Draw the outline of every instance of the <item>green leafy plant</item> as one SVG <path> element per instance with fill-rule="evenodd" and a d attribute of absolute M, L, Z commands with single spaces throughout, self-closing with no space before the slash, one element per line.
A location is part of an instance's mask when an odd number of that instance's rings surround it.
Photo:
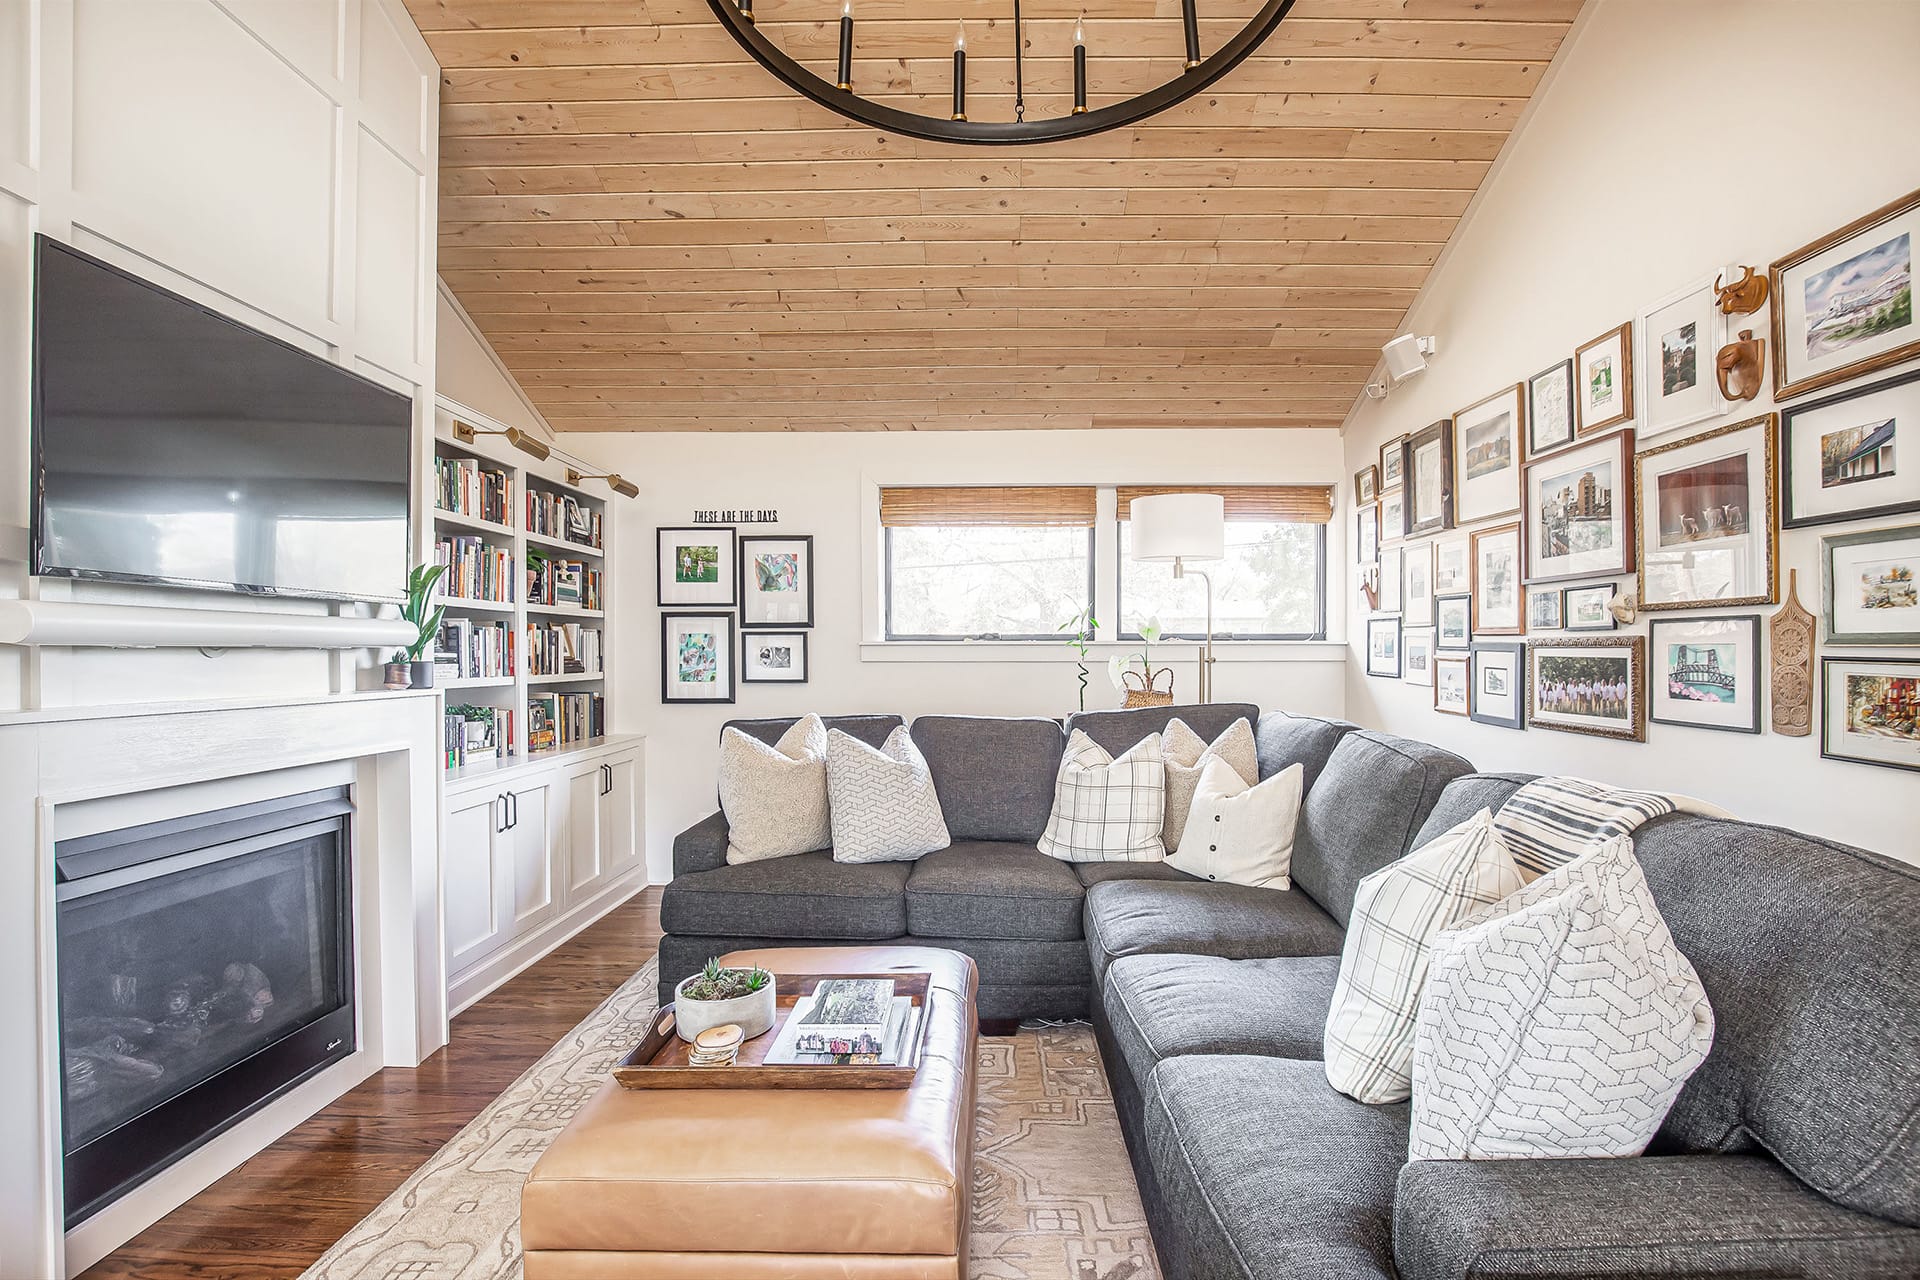
<path fill-rule="evenodd" d="M 1143 644 L 1141 652 L 1132 660 L 1120 655 L 1114 655 L 1109 662 L 1109 676 L 1116 689 L 1126 690 L 1124 675 L 1131 667 L 1133 661 L 1137 661 L 1148 685 L 1152 685 L 1153 671 L 1151 659 L 1151 646 L 1165 634 L 1164 625 L 1157 616 L 1152 616 L 1140 625 L 1139 630 Z"/>
<path fill-rule="evenodd" d="M 415 566 L 408 578 L 405 603 L 402 607 L 402 616 L 416 627 L 416 637 L 401 654 L 396 654 L 395 661 L 419 661 L 436 636 L 445 612 L 445 606 L 430 607 L 435 588 L 448 569 L 445 564 Z"/>
<path fill-rule="evenodd" d="M 681 993 L 686 997 L 698 1001 L 719 1001 L 738 998 L 762 990 L 772 980 L 769 972 L 756 966 L 752 968 L 723 968 L 716 958 L 710 958 L 699 976 L 684 985 Z"/>
<path fill-rule="evenodd" d="M 1060 625 L 1056 630 L 1068 633 L 1066 643 L 1080 655 L 1077 662 L 1079 690 L 1079 710 L 1085 711 L 1089 674 L 1086 660 L 1099 625 L 1093 615 L 1091 606 L 1077 613 Z"/>

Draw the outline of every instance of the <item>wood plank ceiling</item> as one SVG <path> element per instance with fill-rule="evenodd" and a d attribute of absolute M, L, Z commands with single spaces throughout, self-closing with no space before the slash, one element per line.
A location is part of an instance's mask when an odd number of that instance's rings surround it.
<path fill-rule="evenodd" d="M 732 41 L 702 0 L 407 0 L 443 69 L 440 272 L 557 430 L 841 430 L 1338 425 L 1578 13 L 1581 0 L 1302 0 L 1260 51 L 1208 91 L 1142 125 L 1076 141 L 1008 149 L 943 145 L 881 134 L 816 106 L 783 87 Z M 856 89 L 899 106 L 945 114 L 957 17 L 968 19 L 970 115 L 1012 119 L 1011 0 L 856 0 Z M 1180 75 L 1179 0 L 1085 0 L 1093 106 Z M 1025 0 L 1029 117 L 1060 114 L 1069 106 L 1071 31 L 1082 0 Z M 831 78 L 840 0 L 756 0 L 760 26 L 792 54 Z M 1216 48 L 1257 8 L 1257 0 L 1200 0 L 1203 47 Z"/>

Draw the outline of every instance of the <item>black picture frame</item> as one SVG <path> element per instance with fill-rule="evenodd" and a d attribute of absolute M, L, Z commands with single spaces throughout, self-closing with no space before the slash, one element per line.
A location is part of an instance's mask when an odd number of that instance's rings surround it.
<path fill-rule="evenodd" d="M 1524 641 L 1476 640 L 1470 645 L 1468 672 L 1469 718 L 1475 722 L 1519 731 L 1525 727 L 1527 696 L 1527 646 Z M 1480 659 L 1481 654 L 1503 654 L 1510 660 L 1509 675 L 1513 713 L 1510 717 L 1488 713 L 1481 708 Z"/>
<path fill-rule="evenodd" d="M 737 526 L 728 525 L 708 526 L 656 526 L 656 606 L 665 609 L 698 610 L 735 608 L 737 600 L 739 550 Z M 666 539 L 669 534 L 691 534 L 714 535 L 716 542 L 724 542 L 734 562 L 733 566 L 723 568 L 716 577 L 716 585 L 724 584 L 726 591 L 725 599 L 671 600 L 667 598 Z"/>
<path fill-rule="evenodd" d="M 1401 621 L 1398 616 L 1377 616 L 1368 619 L 1366 625 L 1367 648 L 1366 653 L 1366 672 L 1368 676 L 1397 679 L 1402 678 Z M 1373 636 L 1377 628 L 1384 630 L 1390 628 L 1394 637 L 1392 670 L 1375 669 L 1373 653 Z"/>
<path fill-rule="evenodd" d="M 1649 688 L 1648 718 L 1651 723 L 1715 731 L 1757 735 L 1762 732 L 1762 703 L 1766 691 L 1761 680 L 1762 631 L 1760 613 L 1733 615 L 1718 615 L 1650 619 L 1648 652 L 1649 656 L 1648 684 Z M 1734 673 L 1735 685 L 1743 678 L 1752 692 L 1750 721 L 1740 724 L 1713 724 L 1656 714 L 1661 702 L 1655 692 L 1669 676 L 1663 657 L 1662 634 L 1677 629 L 1697 626 L 1707 623 L 1737 624 L 1747 632 L 1748 661 L 1745 671 Z"/>
<path fill-rule="evenodd" d="M 812 535 L 769 535 L 742 535 L 737 538 L 736 559 L 737 570 L 736 597 L 740 614 L 739 626 L 742 631 L 759 630 L 782 630 L 810 628 L 815 625 L 814 559 L 814 540 Z M 802 543 L 806 606 L 804 620 L 789 620 L 755 621 L 749 616 L 750 598 L 747 580 L 747 571 L 752 543 Z"/>
<path fill-rule="evenodd" d="M 1920 659 L 1902 658 L 1882 658 L 1869 655 L 1849 655 L 1845 656 L 1824 656 L 1821 661 L 1820 684 L 1821 688 L 1821 758 L 1920 773 L 1920 762 L 1910 763 L 1894 760 L 1884 760 L 1844 753 L 1833 749 L 1833 718 L 1831 705 L 1832 671 L 1837 666 L 1878 667 L 1894 667 L 1910 670 L 1915 678 L 1920 678 Z"/>
<path fill-rule="evenodd" d="M 1604 591 L 1608 593 L 1607 606 L 1619 595 L 1617 582 L 1594 583 L 1570 585 L 1561 588 L 1561 607 L 1562 629 L 1571 632 L 1610 632 L 1618 629 L 1618 620 L 1608 607 L 1603 606 L 1603 622 L 1595 625 L 1573 625 L 1573 597 L 1577 594 Z"/>
<path fill-rule="evenodd" d="M 1472 592 L 1455 592 L 1435 595 L 1434 604 L 1434 622 L 1437 653 L 1469 653 L 1472 646 Z M 1465 610 L 1467 624 L 1463 640 L 1459 643 L 1448 643 L 1445 639 L 1446 632 L 1441 622 L 1444 611 L 1450 607 Z"/>
<path fill-rule="evenodd" d="M 737 629 L 734 614 L 729 611 L 700 610 L 662 612 L 660 667 L 661 702 L 666 705 L 729 705 L 736 701 L 738 671 L 735 658 Z M 726 636 L 715 644 L 716 654 L 725 654 L 727 669 L 725 697 L 677 697 L 672 695 L 672 684 L 668 676 L 669 655 L 673 652 L 670 642 L 674 623 L 699 618 L 713 619 L 719 622 Z"/>
<path fill-rule="evenodd" d="M 1793 445 L 1793 433 L 1796 420 L 1808 414 L 1920 381 L 1920 368 L 1910 372 L 1859 386 L 1846 388 L 1816 400 L 1780 408 L 1778 453 L 1781 472 L 1781 528 L 1796 528 L 1920 513 L 1920 499 L 1799 517 L 1794 514 L 1795 471 Z"/>
<path fill-rule="evenodd" d="M 805 684 L 810 682 L 810 632 L 801 629 L 765 630 L 748 631 L 743 628 L 740 635 L 740 683 L 745 684 Z M 800 659 L 800 674 L 796 677 L 781 677 L 753 676 L 754 666 L 747 653 L 755 646 L 783 636 L 791 636 L 797 643 Z"/>
<path fill-rule="evenodd" d="M 1405 522 L 1405 537 L 1416 537 L 1454 528 L 1453 489 L 1454 484 L 1453 425 L 1451 419 L 1443 419 L 1405 437 L 1401 447 Z M 1441 472 L 1440 511 L 1423 515 L 1416 506 L 1417 488 L 1414 477 L 1414 461 L 1416 452 L 1437 442 L 1440 448 Z"/>

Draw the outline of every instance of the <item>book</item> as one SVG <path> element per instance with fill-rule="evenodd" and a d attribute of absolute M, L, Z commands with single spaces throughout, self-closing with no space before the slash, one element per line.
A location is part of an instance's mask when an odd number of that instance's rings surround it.
<path fill-rule="evenodd" d="M 812 1007 L 801 1023 L 802 1033 L 836 1037 L 877 1036 L 883 1031 L 891 1010 L 894 988 L 893 980 L 880 978 L 840 978 L 823 981 L 816 988 Z"/>
<path fill-rule="evenodd" d="M 805 1032 L 801 1025 L 816 1003 L 814 995 L 799 997 L 762 1061 L 770 1065 L 838 1065 L 861 1064 L 895 1065 L 902 1061 L 918 1036 L 923 1007 L 915 1005 L 910 996 L 893 996 L 884 1029 L 876 1036 L 835 1037 Z"/>

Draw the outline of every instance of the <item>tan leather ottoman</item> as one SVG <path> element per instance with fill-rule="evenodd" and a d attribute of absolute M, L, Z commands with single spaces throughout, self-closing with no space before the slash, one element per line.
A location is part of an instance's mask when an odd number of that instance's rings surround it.
<path fill-rule="evenodd" d="M 521 1228 L 527 1280 L 814 1280 L 964 1280 L 975 1097 L 976 971 L 967 956 L 932 947 L 772 948 L 722 956 L 727 965 L 757 964 L 775 973 L 928 971 L 934 986 L 958 998 L 934 1001 L 927 1051 L 915 1083 L 907 1090 L 626 1090 L 610 1079 L 539 1159 L 523 1190 Z"/>

